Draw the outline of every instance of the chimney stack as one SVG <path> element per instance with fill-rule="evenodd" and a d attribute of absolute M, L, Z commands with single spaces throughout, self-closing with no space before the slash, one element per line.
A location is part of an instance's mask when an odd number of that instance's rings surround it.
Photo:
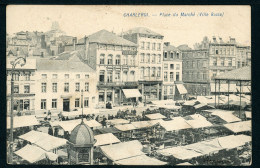
<path fill-rule="evenodd" d="M 75 36 L 73 39 L 73 46 L 74 52 L 76 50 L 76 46 L 77 38 Z"/>
<path fill-rule="evenodd" d="M 214 35 L 213 37 L 213 42 L 216 43 L 217 43 L 216 37 Z"/>
<path fill-rule="evenodd" d="M 164 44 L 168 47 L 169 45 L 170 47 L 170 42 L 165 42 Z"/>

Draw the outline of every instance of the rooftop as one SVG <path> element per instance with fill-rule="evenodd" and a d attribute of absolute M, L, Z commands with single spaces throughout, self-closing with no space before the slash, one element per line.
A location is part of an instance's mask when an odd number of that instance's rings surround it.
<path fill-rule="evenodd" d="M 234 80 L 238 81 L 243 80 L 250 81 L 251 79 L 251 66 L 246 66 L 244 67 L 230 71 L 231 72 L 224 73 L 215 77 L 214 79 L 230 80 Z"/>
<path fill-rule="evenodd" d="M 138 27 L 131 29 L 124 33 L 129 34 L 143 34 L 157 36 L 162 36 L 162 37 L 164 36 L 151 30 L 147 28 L 143 27 Z"/>

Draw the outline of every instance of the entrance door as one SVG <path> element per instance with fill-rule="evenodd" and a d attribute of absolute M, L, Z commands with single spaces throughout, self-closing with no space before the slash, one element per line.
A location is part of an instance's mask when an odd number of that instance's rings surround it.
<path fill-rule="evenodd" d="M 119 104 L 120 99 L 119 98 L 119 91 L 121 90 L 115 90 L 114 99 L 114 104 Z"/>
<path fill-rule="evenodd" d="M 63 111 L 70 111 L 70 103 L 69 99 L 63 99 Z"/>

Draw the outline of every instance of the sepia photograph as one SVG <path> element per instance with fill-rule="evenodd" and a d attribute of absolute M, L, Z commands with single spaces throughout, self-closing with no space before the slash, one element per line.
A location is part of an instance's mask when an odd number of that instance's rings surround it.
<path fill-rule="evenodd" d="M 197 166 L 250 166 L 252 162 L 251 49 L 251 7 L 247 5 L 161 5 L 7 5 L 6 10 L 6 132 L 6 163 L 12 165 L 144 165 Z"/>

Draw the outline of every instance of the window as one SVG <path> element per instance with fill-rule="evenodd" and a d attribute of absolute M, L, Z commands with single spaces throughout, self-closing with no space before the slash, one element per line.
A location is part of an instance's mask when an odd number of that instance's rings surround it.
<path fill-rule="evenodd" d="M 234 55 L 234 49 L 232 47 L 231 51 L 231 55 Z"/>
<path fill-rule="evenodd" d="M 164 94 L 167 95 L 167 86 L 164 86 Z"/>
<path fill-rule="evenodd" d="M 46 79 L 47 78 L 47 74 L 42 74 L 41 77 L 42 75 L 42 79 Z"/>
<path fill-rule="evenodd" d="M 207 64 L 206 60 L 203 60 L 203 67 L 206 67 L 207 65 Z"/>
<path fill-rule="evenodd" d="M 112 54 L 108 55 L 107 63 L 108 65 L 112 65 L 113 63 L 112 57 L 114 56 L 110 55 Z"/>
<path fill-rule="evenodd" d="M 207 76 L 206 72 L 203 72 L 203 80 L 207 80 Z"/>
<path fill-rule="evenodd" d="M 116 81 L 120 81 L 120 71 L 116 71 L 115 74 L 115 79 Z"/>
<path fill-rule="evenodd" d="M 45 109 L 46 111 L 46 99 L 41 99 L 41 109 Z"/>
<path fill-rule="evenodd" d="M 65 74 L 65 79 L 69 79 L 69 74 Z"/>
<path fill-rule="evenodd" d="M 180 70 L 180 64 L 176 64 L 176 70 Z"/>
<path fill-rule="evenodd" d="M 152 61 L 150 62 L 155 63 L 156 57 L 156 55 L 154 53 L 152 56 Z"/>
<path fill-rule="evenodd" d="M 164 64 L 164 70 L 167 70 L 168 68 L 168 64 L 166 64 L 168 63 Z"/>
<path fill-rule="evenodd" d="M 85 96 L 84 101 L 84 107 L 89 107 L 89 98 L 86 98 Z"/>
<path fill-rule="evenodd" d="M 141 53 L 141 63 L 144 63 L 145 56 L 144 53 Z"/>
<path fill-rule="evenodd" d="M 26 81 L 30 81 L 30 74 L 28 73 L 25 74 L 25 79 Z"/>
<path fill-rule="evenodd" d="M 92 103 L 95 103 L 95 97 L 92 97 Z"/>
<path fill-rule="evenodd" d="M 16 73 L 12 75 L 14 76 L 13 77 L 14 81 L 19 81 L 19 75 L 20 74 Z"/>
<path fill-rule="evenodd" d="M 164 81 L 168 81 L 168 73 L 166 72 L 164 72 Z"/>
<path fill-rule="evenodd" d="M 159 66 L 157 73 L 157 77 L 161 77 L 161 68 Z"/>
<path fill-rule="evenodd" d="M 85 92 L 88 92 L 89 90 L 89 83 L 87 81 L 85 84 Z"/>
<path fill-rule="evenodd" d="M 145 42 L 141 42 L 141 49 L 144 49 Z"/>
<path fill-rule="evenodd" d="M 213 58 L 213 65 L 216 66 L 217 66 L 217 59 L 215 58 Z"/>
<path fill-rule="evenodd" d="M 57 79 L 57 74 L 52 74 L 52 78 L 55 79 Z"/>
<path fill-rule="evenodd" d="M 216 52 L 217 56 L 219 54 L 217 49 Z"/>
<path fill-rule="evenodd" d="M 80 79 L 80 74 L 76 74 L 76 79 Z"/>
<path fill-rule="evenodd" d="M 214 78 L 217 74 L 217 71 L 215 70 L 213 70 L 213 76 Z"/>
<path fill-rule="evenodd" d="M 80 91 L 80 83 L 75 83 L 75 91 L 78 92 Z"/>
<path fill-rule="evenodd" d="M 158 57 L 158 63 L 161 63 L 161 54 L 159 54 Z"/>
<path fill-rule="evenodd" d="M 147 67 L 145 70 L 145 75 L 146 77 L 150 76 L 150 67 Z"/>
<path fill-rule="evenodd" d="M 107 80 L 108 84 L 110 82 L 112 82 L 112 76 L 113 78 L 112 73 L 112 71 L 108 71 L 107 74 Z"/>
<path fill-rule="evenodd" d="M 75 100 L 75 108 L 78 107 L 80 107 L 80 100 L 81 99 L 77 98 Z"/>
<path fill-rule="evenodd" d="M 24 102 L 24 108 L 23 106 L 24 110 L 29 110 L 30 108 L 30 100 L 29 99 L 25 99 Z"/>
<path fill-rule="evenodd" d="M 147 54 L 146 59 L 146 63 L 150 63 L 150 54 Z"/>
<path fill-rule="evenodd" d="M 180 77 L 179 72 L 176 72 L 176 81 L 179 81 L 180 79 Z"/>
<path fill-rule="evenodd" d="M 221 66 L 224 66 L 225 62 L 225 59 L 223 58 L 221 58 Z"/>
<path fill-rule="evenodd" d="M 135 56 L 133 55 L 131 56 L 130 57 L 130 65 L 135 65 Z"/>
<path fill-rule="evenodd" d="M 152 50 L 155 50 L 155 45 L 157 44 L 153 43 L 152 44 Z"/>
<path fill-rule="evenodd" d="M 174 59 L 172 58 L 174 58 L 174 53 L 172 51 L 170 54 L 170 58 Z"/>
<path fill-rule="evenodd" d="M 161 50 L 161 43 L 158 43 L 158 45 L 157 50 Z"/>
<path fill-rule="evenodd" d="M 154 67 L 152 68 L 152 72 L 151 76 L 154 77 L 155 77 L 155 72 L 156 74 L 155 70 L 156 72 L 156 68 Z"/>
<path fill-rule="evenodd" d="M 100 64 L 104 64 L 105 62 L 105 55 L 104 54 L 100 54 Z"/>
<path fill-rule="evenodd" d="M 46 86 L 47 84 L 46 83 L 42 83 L 41 85 L 41 89 L 42 93 L 46 93 Z"/>
<path fill-rule="evenodd" d="M 146 50 L 150 50 L 150 42 L 147 42 L 146 45 Z"/>
<path fill-rule="evenodd" d="M 69 83 L 64 83 L 64 92 L 69 92 Z"/>
<path fill-rule="evenodd" d="M 201 67 L 200 66 L 200 62 L 201 61 L 197 60 L 197 68 Z"/>
<path fill-rule="evenodd" d="M 15 85 L 14 88 L 14 93 L 19 93 L 19 85 Z"/>
<path fill-rule="evenodd" d="M 164 52 L 164 58 L 167 59 L 167 52 Z"/>
<path fill-rule="evenodd" d="M 112 101 L 112 92 L 107 92 L 107 101 L 110 101 L 108 102 Z"/>
<path fill-rule="evenodd" d="M 237 67 L 240 68 L 240 61 L 237 62 Z"/>
<path fill-rule="evenodd" d="M 99 102 L 104 102 L 104 92 L 100 92 L 99 95 Z"/>
<path fill-rule="evenodd" d="M 171 82 L 174 81 L 174 72 L 170 72 L 170 80 Z"/>
<path fill-rule="evenodd" d="M 30 93 L 30 86 L 28 85 L 24 85 L 24 93 Z"/>
<path fill-rule="evenodd" d="M 225 70 L 220 70 L 220 74 L 225 73 Z"/>
<path fill-rule="evenodd" d="M 117 55 L 116 58 L 116 65 L 120 65 L 120 55 Z"/>
<path fill-rule="evenodd" d="M 172 96 L 173 92 L 173 86 L 170 86 L 170 93 Z"/>
<path fill-rule="evenodd" d="M 174 64 L 170 64 L 170 69 L 173 70 L 174 68 Z"/>
<path fill-rule="evenodd" d="M 179 59 L 179 53 L 177 51 L 176 56 L 176 58 Z"/>
<path fill-rule="evenodd" d="M 52 92 L 55 93 L 57 92 L 57 83 L 52 83 Z"/>
<path fill-rule="evenodd" d="M 144 67 L 141 67 L 140 72 L 140 78 L 143 79 L 144 77 Z"/>
<path fill-rule="evenodd" d="M 128 63 L 128 57 L 129 56 L 125 55 L 123 57 L 123 65 L 127 65 Z"/>
<path fill-rule="evenodd" d="M 192 61 L 192 68 L 195 68 L 196 66 L 196 62 L 194 61 Z"/>
<path fill-rule="evenodd" d="M 100 82 L 104 82 L 105 71 L 100 71 L 99 76 L 99 80 Z"/>
<path fill-rule="evenodd" d="M 52 108 L 55 109 L 57 108 L 57 99 L 52 99 Z"/>

